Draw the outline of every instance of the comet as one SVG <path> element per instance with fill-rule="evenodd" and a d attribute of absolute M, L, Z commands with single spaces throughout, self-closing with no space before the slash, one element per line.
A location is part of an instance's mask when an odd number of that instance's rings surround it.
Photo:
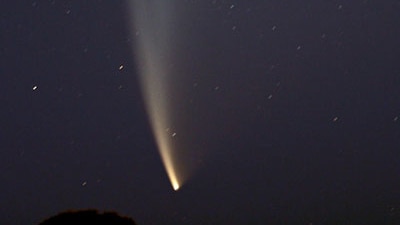
<path fill-rule="evenodd" d="M 176 72 L 169 66 L 176 64 L 175 49 L 174 48 L 175 44 L 171 27 L 175 19 L 175 13 L 171 6 L 173 1 L 139 1 L 132 0 L 130 3 L 129 12 L 131 15 L 131 30 L 134 43 L 133 47 L 136 63 L 139 73 L 139 78 L 146 109 L 151 127 L 160 156 L 172 187 L 175 191 L 179 190 L 185 179 L 185 170 L 178 155 L 176 139 L 177 134 L 175 131 L 171 131 L 172 127 L 176 127 L 176 119 L 173 112 L 175 102 L 173 91 L 174 87 L 173 83 L 176 78 Z"/>

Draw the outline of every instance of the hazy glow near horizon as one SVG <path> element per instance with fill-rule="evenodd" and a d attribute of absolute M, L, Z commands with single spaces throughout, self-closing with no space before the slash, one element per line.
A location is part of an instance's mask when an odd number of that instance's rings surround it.
<path fill-rule="evenodd" d="M 174 76 L 174 72 L 169 67 L 170 63 L 175 63 L 172 51 L 173 45 L 169 26 L 173 20 L 174 11 L 170 9 L 172 2 L 160 1 L 136 1 L 132 0 L 130 10 L 132 15 L 132 34 L 135 35 L 134 51 L 139 69 L 141 86 L 146 108 L 161 158 L 172 186 L 174 190 L 178 190 L 182 184 L 184 171 L 178 171 L 177 166 L 179 164 L 174 147 L 174 141 L 176 133 L 171 134 L 167 132 L 172 125 L 172 118 L 173 98 L 170 91 Z"/>

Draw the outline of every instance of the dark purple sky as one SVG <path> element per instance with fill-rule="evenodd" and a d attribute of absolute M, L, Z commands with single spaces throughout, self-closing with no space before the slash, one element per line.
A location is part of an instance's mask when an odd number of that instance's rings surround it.
<path fill-rule="evenodd" d="M 400 2 L 394 0 L 312 1 L 281 0 L 261 1 L 171 1 L 175 9 L 188 17 L 176 24 L 188 42 L 178 43 L 186 49 L 180 53 L 187 63 L 176 63 L 184 71 L 193 71 L 181 79 L 185 93 L 175 97 L 186 104 L 176 110 L 197 133 L 192 138 L 192 160 L 198 164 L 197 171 L 179 192 L 173 192 L 160 159 L 147 118 L 138 82 L 138 73 L 132 48 L 135 37 L 131 35 L 126 1 L 11 1 L 0 3 L 0 181 L 0 224 L 37 224 L 40 220 L 67 209 L 96 208 L 102 210 L 114 210 L 134 218 L 139 225 L 164 224 L 400 224 Z"/>

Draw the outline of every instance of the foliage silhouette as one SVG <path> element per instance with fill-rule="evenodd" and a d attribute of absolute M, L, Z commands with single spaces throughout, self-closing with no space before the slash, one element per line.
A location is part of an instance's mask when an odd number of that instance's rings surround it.
<path fill-rule="evenodd" d="M 57 215 L 44 220 L 38 225 L 82 225 L 86 224 L 89 225 L 136 225 L 133 219 L 127 217 L 123 217 L 114 212 L 106 212 L 100 213 L 96 210 L 81 210 L 79 211 L 71 211 L 63 212 Z"/>

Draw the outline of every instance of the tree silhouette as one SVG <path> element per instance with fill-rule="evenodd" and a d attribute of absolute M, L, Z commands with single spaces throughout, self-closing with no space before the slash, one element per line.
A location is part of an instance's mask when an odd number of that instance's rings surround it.
<path fill-rule="evenodd" d="M 83 210 L 79 211 L 71 211 L 63 212 L 55 216 L 49 218 L 40 223 L 39 225 L 75 225 L 79 224 L 85 225 L 83 224 L 92 225 L 136 225 L 133 219 L 127 217 L 123 217 L 114 212 L 106 212 L 100 213 L 96 210 Z"/>

